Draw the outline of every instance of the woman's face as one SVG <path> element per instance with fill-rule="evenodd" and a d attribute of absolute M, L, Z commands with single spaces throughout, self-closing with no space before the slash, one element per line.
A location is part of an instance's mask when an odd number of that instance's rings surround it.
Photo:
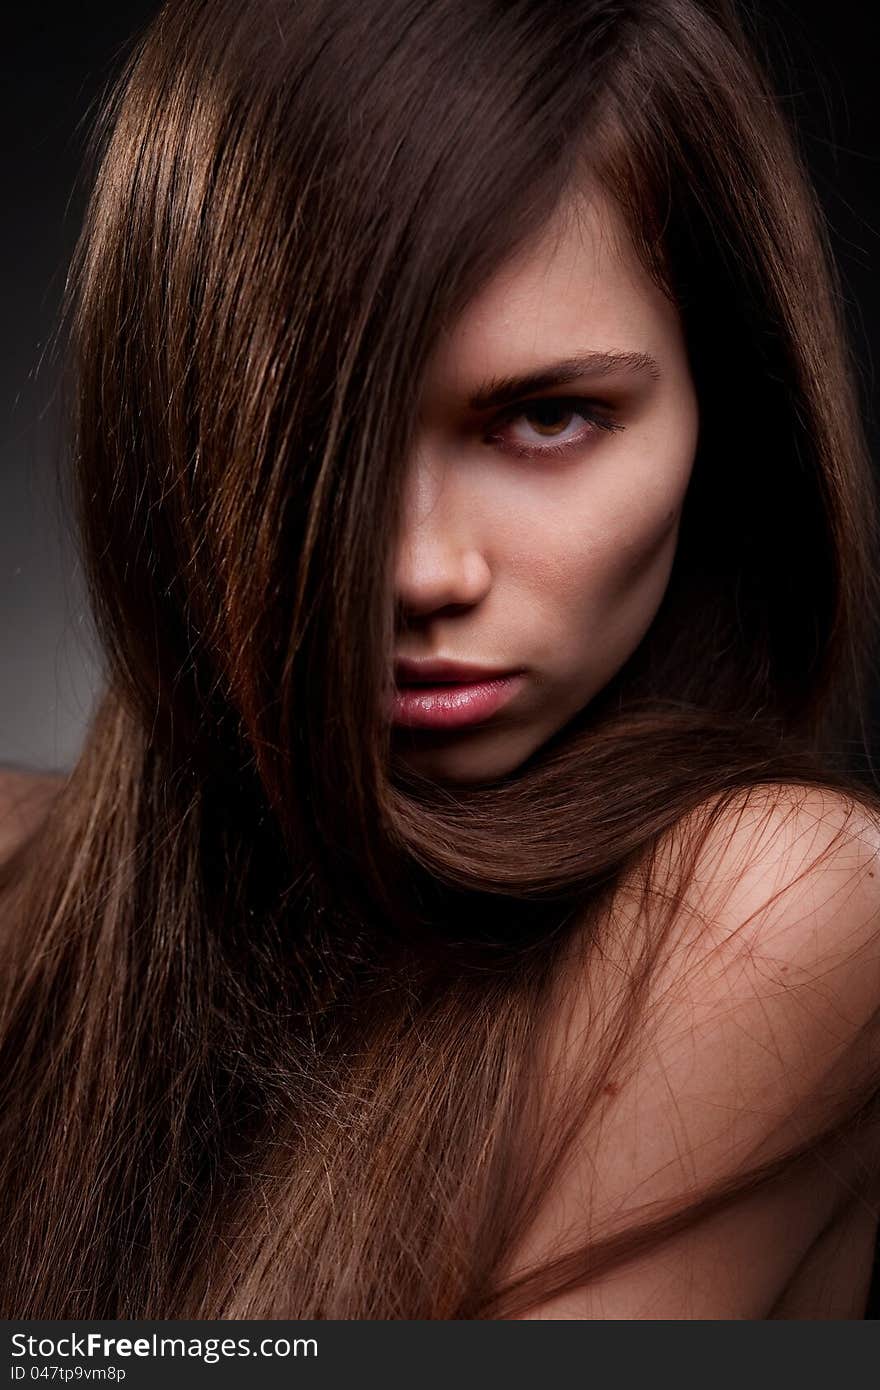
<path fill-rule="evenodd" d="M 500 708 L 477 722 L 444 729 L 393 726 L 393 755 L 433 780 L 460 784 L 490 780 L 514 769 L 589 702 L 629 658 L 652 622 L 668 583 L 697 442 L 698 410 L 678 312 L 646 276 L 612 201 L 598 195 L 557 217 L 539 246 L 506 265 L 437 345 L 427 373 L 396 566 L 396 595 L 402 615 L 396 658 L 470 663 L 504 672 L 521 671 Z M 502 404 L 476 399 L 507 379 L 547 373 L 568 362 L 570 380 L 524 385 Z M 430 712 L 432 697 L 427 692 L 418 703 Z"/>

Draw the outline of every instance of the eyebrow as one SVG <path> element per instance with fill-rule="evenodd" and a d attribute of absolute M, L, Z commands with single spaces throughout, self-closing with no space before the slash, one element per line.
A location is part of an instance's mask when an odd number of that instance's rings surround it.
<path fill-rule="evenodd" d="M 621 373 L 644 375 L 656 380 L 660 378 L 660 369 L 656 359 L 643 352 L 612 352 L 586 351 L 520 375 L 493 378 L 481 386 L 469 398 L 469 407 L 475 411 L 481 411 L 502 406 L 522 397 L 558 385 L 566 384 L 586 375 L 598 377 Z"/>

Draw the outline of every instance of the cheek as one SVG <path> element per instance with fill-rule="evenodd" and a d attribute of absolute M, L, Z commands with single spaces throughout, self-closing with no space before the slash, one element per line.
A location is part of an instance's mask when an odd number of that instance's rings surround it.
<path fill-rule="evenodd" d="M 558 650 L 567 653 L 564 662 L 556 667 L 560 677 L 576 691 L 579 700 L 590 697 L 607 682 L 636 649 L 651 626 L 666 590 L 676 549 L 679 510 L 669 506 L 658 517 L 642 514 L 623 537 L 610 534 L 596 540 L 589 553 L 569 569 L 567 582 L 556 590 L 552 619 L 560 640 Z"/>
<path fill-rule="evenodd" d="M 666 506 L 658 515 L 642 513 L 635 516 L 629 530 L 596 554 L 597 566 L 601 571 L 601 578 L 597 577 L 603 597 L 610 603 L 623 603 L 628 599 L 636 603 L 641 599 L 647 602 L 659 601 L 667 582 L 675 550 L 680 512 L 679 506 Z"/>
<path fill-rule="evenodd" d="M 548 617 L 555 610 L 563 620 L 579 613 L 591 624 L 604 617 L 626 616 L 625 609 L 659 603 L 672 567 L 684 490 L 680 486 L 653 492 L 648 487 L 628 495 L 573 499 L 564 508 L 554 508 L 542 515 L 534 511 L 532 528 L 515 552 L 514 567 Z"/>

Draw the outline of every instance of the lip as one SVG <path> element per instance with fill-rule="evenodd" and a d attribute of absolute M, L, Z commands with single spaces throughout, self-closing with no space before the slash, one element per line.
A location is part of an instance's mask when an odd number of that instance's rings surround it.
<path fill-rule="evenodd" d="M 400 686 L 414 683 L 426 685 L 431 684 L 465 684 L 505 678 L 518 672 L 511 669 L 493 668 L 472 663 L 460 662 L 444 659 L 416 659 L 398 658 L 394 664 L 394 676 L 396 684 Z"/>
<path fill-rule="evenodd" d="M 479 679 L 444 681 L 434 678 L 436 683 L 421 685 L 396 685 L 391 700 L 390 715 L 393 725 L 413 729 L 453 729 L 483 722 L 491 718 L 521 687 L 525 673 L 516 671 Z"/>

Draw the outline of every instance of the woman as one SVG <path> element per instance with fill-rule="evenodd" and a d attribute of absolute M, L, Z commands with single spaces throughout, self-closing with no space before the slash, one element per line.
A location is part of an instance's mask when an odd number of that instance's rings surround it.
<path fill-rule="evenodd" d="M 133 51 L 98 128 L 96 175 L 69 285 L 69 395 L 79 528 L 107 663 L 106 690 L 77 765 L 7 852 L 2 881 L 1 1144 L 4 1317 L 583 1318 L 863 1317 L 875 1227 L 880 799 L 855 760 L 873 669 L 877 582 L 876 508 L 823 225 L 791 138 L 732 9 L 695 0 L 236 3 L 174 0 Z"/>

